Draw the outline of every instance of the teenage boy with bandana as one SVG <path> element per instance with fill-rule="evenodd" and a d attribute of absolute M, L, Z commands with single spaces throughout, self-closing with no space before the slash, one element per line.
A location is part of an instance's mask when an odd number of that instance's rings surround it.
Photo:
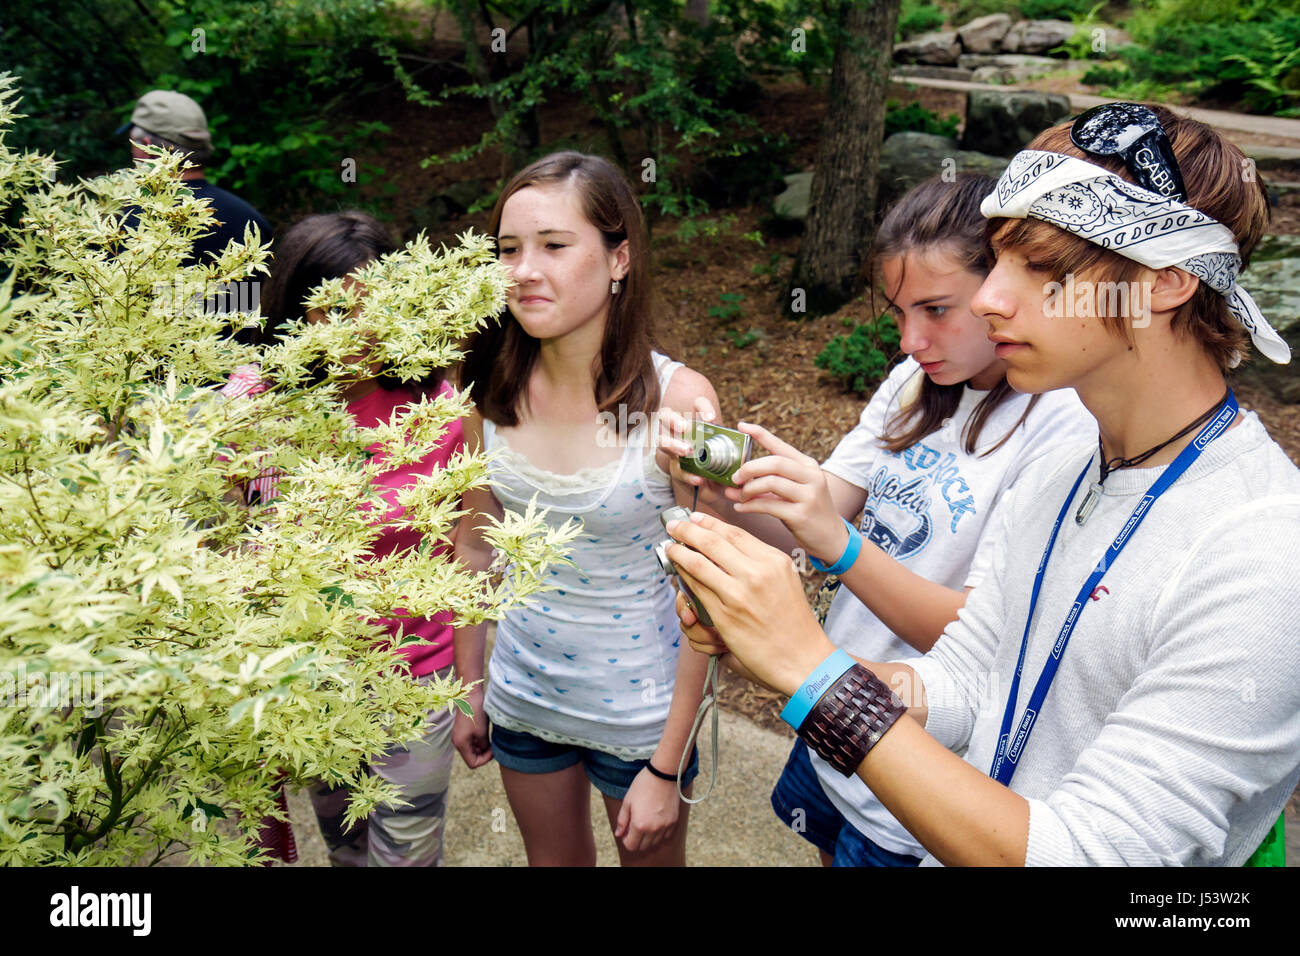
<path fill-rule="evenodd" d="M 1043 133 L 1013 161 L 981 209 L 994 223 L 995 268 L 971 304 L 986 319 L 1013 388 L 1031 393 L 1072 386 L 1099 422 L 1098 450 L 1045 463 L 1018 485 L 983 581 L 930 653 L 907 664 L 834 662 L 833 647 L 813 619 L 787 556 L 706 515 L 671 525 L 669 556 L 711 615 L 717 631 L 700 627 L 683 599 L 677 606 L 696 650 L 729 654 L 734 669 L 793 697 L 789 710 L 806 740 L 862 779 L 929 851 L 928 864 L 1242 865 L 1270 830 L 1300 777 L 1300 473 L 1251 412 L 1239 411 L 1224 378 L 1248 338 L 1267 358 L 1286 363 L 1290 351 L 1235 279 L 1267 220 L 1266 201 L 1239 151 L 1207 127 L 1164 110 L 1118 103 Z M 1050 288 L 1066 265 L 1083 262 L 1076 281 L 1141 280 L 1148 314 L 1102 318 L 1049 308 Z M 852 531 L 820 559 L 853 565 Z M 992 684 L 1000 693 L 991 707 L 978 692 Z"/>

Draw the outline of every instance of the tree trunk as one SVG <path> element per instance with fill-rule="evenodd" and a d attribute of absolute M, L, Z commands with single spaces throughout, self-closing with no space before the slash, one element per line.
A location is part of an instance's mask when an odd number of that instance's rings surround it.
<path fill-rule="evenodd" d="M 839 37 L 833 61 L 828 110 L 812 183 L 807 227 L 782 306 L 794 319 L 830 313 L 852 299 L 860 290 L 863 261 L 873 231 L 880 152 L 883 137 L 886 97 L 900 0 L 845 0 L 840 4 Z"/>
<path fill-rule="evenodd" d="M 709 21 L 709 0 L 686 0 L 684 15 L 686 19 L 691 20 L 702 26 L 707 26 Z"/>
<path fill-rule="evenodd" d="M 477 83 L 486 86 L 499 79 L 509 71 L 505 52 L 491 54 L 495 59 L 489 62 L 480 48 L 477 33 L 480 16 L 490 32 L 494 26 L 485 8 L 473 0 L 459 0 L 452 8 L 462 36 L 465 53 L 465 68 Z M 502 151 L 500 174 L 504 178 L 523 166 L 539 139 L 537 111 L 535 107 L 520 123 L 512 124 Z M 494 119 L 499 125 L 507 111 L 507 106 L 497 96 L 489 96 L 488 103 Z M 530 48 L 535 39 L 530 25 Z"/>

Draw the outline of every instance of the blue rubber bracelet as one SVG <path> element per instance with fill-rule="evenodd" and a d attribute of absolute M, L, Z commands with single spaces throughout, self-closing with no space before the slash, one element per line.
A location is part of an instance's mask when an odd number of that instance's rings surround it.
<path fill-rule="evenodd" d="M 858 529 L 846 520 L 842 519 L 849 532 L 849 538 L 845 550 L 838 560 L 832 565 L 826 566 L 815 557 L 810 557 L 810 562 L 816 570 L 830 574 L 840 575 L 847 571 L 856 561 L 860 553 L 862 545 L 862 537 Z"/>
<path fill-rule="evenodd" d="M 780 715 L 781 719 L 795 729 L 798 730 L 814 706 L 832 684 L 857 662 L 842 649 L 838 649 L 830 655 L 809 675 L 790 699 Z"/>

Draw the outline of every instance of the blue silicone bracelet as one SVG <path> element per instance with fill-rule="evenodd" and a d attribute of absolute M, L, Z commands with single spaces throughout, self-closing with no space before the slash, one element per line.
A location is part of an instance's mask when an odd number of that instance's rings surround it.
<path fill-rule="evenodd" d="M 781 719 L 797 730 L 828 687 L 854 665 L 856 661 L 842 649 L 837 649 L 822 662 L 804 681 L 790 699 L 780 715 Z"/>
<path fill-rule="evenodd" d="M 856 561 L 860 553 L 862 545 L 862 538 L 859 530 L 846 520 L 842 519 L 849 532 L 849 538 L 845 550 L 838 560 L 832 566 L 826 566 L 815 557 L 810 557 L 810 562 L 816 570 L 830 574 L 840 575 L 847 571 Z"/>

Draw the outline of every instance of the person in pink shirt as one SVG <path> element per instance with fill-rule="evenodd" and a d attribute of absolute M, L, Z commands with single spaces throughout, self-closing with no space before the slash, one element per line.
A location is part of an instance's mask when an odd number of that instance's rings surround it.
<path fill-rule="evenodd" d="M 430 712 L 423 739 L 390 749 L 369 762 L 369 771 L 396 785 L 408 806 L 377 808 L 365 821 L 345 830 L 348 790 L 319 782 L 311 788 L 311 797 L 333 866 L 441 866 L 442 839 L 453 754 L 451 709 Z M 263 341 L 275 341 L 284 325 L 302 315 L 302 302 L 321 281 L 346 275 L 396 247 L 383 225 L 359 211 L 310 216 L 293 226 L 277 243 L 271 277 L 260 301 L 267 322 Z M 465 444 L 460 421 L 447 428 L 435 452 L 416 462 L 384 472 L 374 481 L 389 508 L 375 519 L 382 529 L 371 550 L 375 558 L 419 545 L 421 533 L 395 524 L 405 511 L 396 501 L 399 490 L 443 467 Z M 449 394 L 453 387 L 439 375 L 417 382 L 403 383 L 363 371 L 342 395 L 358 427 L 371 427 L 388 421 L 396 410 L 430 394 Z M 414 634 L 423 641 L 398 648 L 414 680 L 425 682 L 447 675 L 452 666 L 455 634 L 449 612 L 431 618 L 403 617 L 381 620 L 395 641 Z M 242 366 L 234 372 L 221 393 L 229 400 L 267 389 L 257 366 Z M 250 504 L 275 497 L 275 475 L 267 474 L 250 483 L 245 493 Z M 269 842 L 292 846 L 291 834 Z M 324 319 L 319 310 L 309 310 L 307 320 Z M 370 449 L 383 462 L 377 444 Z"/>

